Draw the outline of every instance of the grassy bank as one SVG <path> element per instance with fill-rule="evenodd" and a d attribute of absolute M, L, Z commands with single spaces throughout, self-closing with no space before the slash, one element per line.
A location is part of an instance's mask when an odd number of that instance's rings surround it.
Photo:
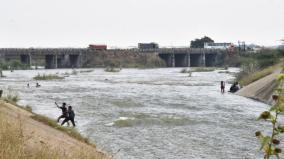
<path fill-rule="evenodd" d="M 262 78 L 272 73 L 276 70 L 279 69 L 283 68 L 284 64 L 284 62 L 282 59 L 280 62 L 274 65 L 267 67 L 259 69 L 253 70 L 244 70 L 244 67 L 243 69 L 238 75 L 236 80 L 239 81 L 239 82 L 241 86 L 245 86 Z"/>
<path fill-rule="evenodd" d="M 55 120 L 42 115 L 37 114 L 33 113 L 34 114 L 30 117 L 33 119 L 43 123 L 51 127 L 66 133 L 67 134 L 72 137 L 78 140 L 86 143 L 91 145 L 95 147 L 95 145 L 90 143 L 88 138 L 82 136 L 76 129 L 63 127 L 58 124 Z M 27 107 L 23 108 L 26 109 L 26 108 Z"/>
<path fill-rule="evenodd" d="M 0 113 L 0 128 L 1 126 L 0 133 L 0 158 L 5 159 L 52 159 L 59 159 L 61 158 L 60 153 L 58 150 L 53 149 L 48 146 L 34 148 L 30 150 L 26 143 L 28 139 L 24 136 L 23 130 L 22 119 L 20 118 L 15 118 L 17 119 L 11 121 L 8 116 L 1 112 Z"/>
<path fill-rule="evenodd" d="M 0 99 L 0 158 L 19 159 L 29 159 L 27 158 L 36 159 L 58 159 L 62 158 L 73 159 L 83 158 L 90 159 L 99 159 L 108 158 L 103 154 L 95 151 L 95 145 L 90 143 L 88 139 L 82 136 L 76 129 L 72 128 L 62 127 L 54 120 L 44 116 L 33 113 L 30 106 L 20 106 L 16 103 L 20 98 L 15 94 L 10 91 Z M 62 143 L 62 141 L 58 141 L 55 136 L 59 133 L 53 134 L 55 129 L 69 136 L 74 140 L 79 143 L 74 145 L 75 146 L 70 145 L 71 141 L 66 137 L 61 136 L 59 139 L 66 138 L 67 143 Z M 40 125 L 36 126 L 33 121 L 37 121 L 53 130 L 49 134 L 47 129 L 42 129 Z M 84 142 L 86 145 L 81 146 L 77 146 Z M 50 144 L 55 141 L 60 143 L 56 144 Z M 41 135 L 45 136 L 47 135 L 50 137 L 38 137 Z M 32 126 L 28 123 L 33 123 Z M 39 142 L 39 145 L 35 144 Z M 43 134 L 39 132 L 44 132 Z M 54 137 L 55 139 L 51 139 Z M 43 140 L 46 138 L 47 140 Z"/>
<path fill-rule="evenodd" d="M 256 53 L 244 53 L 240 54 L 240 62 L 239 66 L 241 67 L 241 70 L 238 74 L 236 80 L 243 86 L 245 86 L 257 80 L 270 74 L 276 69 L 283 67 L 284 50 L 274 49 L 263 49 Z"/>
<path fill-rule="evenodd" d="M 43 123 L 51 127 L 61 131 L 76 139 L 91 145 L 94 146 L 96 146 L 90 143 L 88 138 L 84 137 L 75 129 L 63 127 L 58 124 L 54 119 L 49 118 L 45 116 L 34 113 L 33 112 L 31 107 L 27 105 L 28 106 L 21 106 L 17 104 L 18 100 L 19 100 L 19 96 L 11 91 L 8 91 L 8 93 L 0 99 L 17 107 L 25 110 L 31 113 L 32 113 L 31 118 L 38 121 Z"/>

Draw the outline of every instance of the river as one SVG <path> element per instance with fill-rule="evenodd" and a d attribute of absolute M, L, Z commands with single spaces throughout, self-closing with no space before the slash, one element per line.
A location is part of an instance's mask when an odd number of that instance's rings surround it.
<path fill-rule="evenodd" d="M 13 71 L 15 72 L 4 71 L 5 78 L 0 78 L 0 89 L 17 91 L 21 99 L 19 103 L 23 105 L 30 105 L 34 112 L 48 116 L 55 119 L 61 114 L 60 110 L 55 107 L 54 102 L 71 104 L 75 109 L 77 129 L 83 134 L 95 142 L 97 146 L 118 159 L 205 159 L 261 158 L 260 145 L 254 135 L 254 131 L 261 130 L 270 125 L 256 120 L 260 112 L 267 109 L 267 105 L 229 93 L 220 94 L 220 80 L 226 81 L 226 91 L 229 87 L 228 82 L 234 80 L 232 73 L 237 72 L 237 68 L 229 68 L 229 73 L 221 73 L 219 69 L 212 72 L 194 72 L 190 78 L 187 74 L 180 73 L 181 68 L 163 68 L 161 69 L 125 69 L 117 73 L 106 72 L 102 69 L 95 69 L 91 72 L 83 69 L 75 75 L 66 76 L 64 80 L 46 81 L 40 81 L 41 88 L 35 88 L 36 81 L 31 79 L 38 74 L 47 74 L 52 73 L 63 74 L 67 72 L 72 73 L 70 69 Z M 30 82 L 30 88 L 27 88 L 26 84 Z"/>

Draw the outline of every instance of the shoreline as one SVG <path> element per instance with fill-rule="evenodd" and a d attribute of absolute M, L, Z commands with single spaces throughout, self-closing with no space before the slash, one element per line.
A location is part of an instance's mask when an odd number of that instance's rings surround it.
<path fill-rule="evenodd" d="M 61 129 L 54 128 L 46 123 L 33 119 L 33 115 L 37 115 L 11 103 L 8 103 L 0 99 L 0 114 L 3 119 L 8 122 L 15 123 L 20 123 L 23 134 L 25 149 L 32 151 L 35 149 L 41 149 L 46 150 L 46 148 L 51 150 L 55 150 L 62 158 L 71 159 L 79 157 L 82 158 L 107 159 L 111 159 L 112 157 L 101 150 L 97 149 L 94 144 L 85 142 L 75 137 L 73 137 L 66 131 L 61 131 Z M 69 130 L 72 131 L 72 129 Z"/>
<path fill-rule="evenodd" d="M 273 94 L 274 90 L 277 86 L 277 76 L 281 73 L 283 69 L 282 68 L 278 68 L 272 73 L 264 77 L 263 77 L 256 81 L 251 83 L 248 85 L 242 88 L 237 92 L 234 94 L 238 95 L 252 99 L 257 101 L 262 102 L 266 104 L 272 104 L 273 100 L 272 101 L 271 97 Z"/>

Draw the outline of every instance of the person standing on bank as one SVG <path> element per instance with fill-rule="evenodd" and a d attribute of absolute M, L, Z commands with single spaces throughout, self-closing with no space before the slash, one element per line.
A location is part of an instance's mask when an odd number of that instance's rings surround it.
<path fill-rule="evenodd" d="M 69 106 L 68 109 L 68 117 L 64 119 L 64 121 L 60 124 L 63 125 L 64 125 L 64 123 L 69 121 L 69 119 L 72 123 L 73 127 L 77 126 L 75 124 L 74 117 L 75 119 L 75 114 L 72 108 L 72 106 Z"/>
<path fill-rule="evenodd" d="M 225 91 L 225 82 L 223 81 L 221 81 L 221 93 L 224 93 Z"/>

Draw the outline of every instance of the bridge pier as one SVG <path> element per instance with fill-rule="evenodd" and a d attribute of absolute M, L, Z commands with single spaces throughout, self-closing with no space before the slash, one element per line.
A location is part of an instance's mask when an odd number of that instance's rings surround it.
<path fill-rule="evenodd" d="M 177 54 L 173 55 L 175 56 L 175 66 L 178 67 L 187 67 L 188 65 L 188 56 L 185 52 L 185 54 Z"/>
<path fill-rule="evenodd" d="M 45 68 L 48 69 L 56 69 L 57 67 L 57 55 L 46 55 L 45 58 Z"/>
<path fill-rule="evenodd" d="M 81 64 L 80 55 L 69 55 L 70 61 L 70 66 L 73 68 L 77 68 L 81 66 Z"/>
<path fill-rule="evenodd" d="M 29 54 L 21 54 L 20 57 L 20 61 L 22 64 L 31 65 L 31 55 Z"/>
<path fill-rule="evenodd" d="M 217 54 L 209 54 L 205 55 L 205 60 L 206 58 L 205 62 L 206 62 L 205 66 L 208 67 L 212 67 L 216 66 L 217 60 Z"/>
<path fill-rule="evenodd" d="M 191 66 L 190 59 L 190 53 L 187 53 L 186 56 L 187 67 L 190 67 Z"/>
<path fill-rule="evenodd" d="M 171 66 L 169 67 L 175 67 L 175 63 L 176 65 L 175 60 L 175 54 L 171 54 L 170 59 L 171 57 Z"/>
<path fill-rule="evenodd" d="M 202 59 L 202 54 L 190 54 L 190 67 L 201 67 L 202 65 L 202 61 L 203 57 Z"/>
<path fill-rule="evenodd" d="M 172 59 L 171 54 L 159 54 L 159 57 L 163 60 L 165 61 L 167 67 L 171 67 L 172 65 Z"/>
<path fill-rule="evenodd" d="M 204 51 L 201 56 L 201 59 L 202 57 L 200 64 L 201 62 L 201 67 L 206 67 L 206 59 Z"/>

